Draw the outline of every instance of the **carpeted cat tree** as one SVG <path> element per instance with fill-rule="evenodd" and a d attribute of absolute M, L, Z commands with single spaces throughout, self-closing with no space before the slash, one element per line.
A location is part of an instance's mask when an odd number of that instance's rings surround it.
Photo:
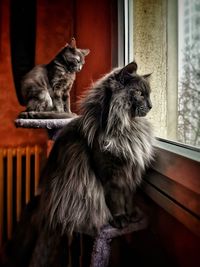
<path fill-rule="evenodd" d="M 104 267 L 108 266 L 111 247 L 110 244 L 113 238 L 141 230 L 146 228 L 148 224 L 148 221 L 146 216 L 138 207 L 137 212 L 137 216 L 136 221 L 132 223 L 126 228 L 120 229 L 115 228 L 110 225 L 104 226 L 96 237 L 94 242 L 93 249 L 91 257 L 91 262 L 90 267 Z M 60 130 L 72 120 L 75 118 L 59 119 L 23 119 L 17 118 L 15 122 L 16 127 L 29 128 L 41 128 L 46 129 L 48 133 L 49 139 L 55 140 L 59 134 Z"/>

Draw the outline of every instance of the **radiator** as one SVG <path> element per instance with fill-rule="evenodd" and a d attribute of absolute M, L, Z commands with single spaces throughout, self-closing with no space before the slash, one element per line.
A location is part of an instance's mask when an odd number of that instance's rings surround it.
<path fill-rule="evenodd" d="M 6 240 L 11 238 L 13 230 L 13 228 L 17 221 L 19 221 L 22 209 L 37 192 L 37 187 L 38 187 L 41 164 L 42 152 L 42 148 L 36 145 L 32 147 L 28 146 L 27 147 L 9 148 L 0 148 L 0 245 Z"/>

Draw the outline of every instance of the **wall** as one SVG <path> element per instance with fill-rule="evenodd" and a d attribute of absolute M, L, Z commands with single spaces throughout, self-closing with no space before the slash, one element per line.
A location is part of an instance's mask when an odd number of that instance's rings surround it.
<path fill-rule="evenodd" d="M 80 73 L 76 83 L 76 87 L 77 95 L 79 95 L 94 81 L 100 77 L 111 69 L 111 25 L 112 21 L 111 12 L 111 1 L 103 0 L 99 1 L 85 0 L 76 0 L 76 18 L 75 31 L 78 41 L 79 45 L 84 48 L 88 48 L 92 51 L 86 59 L 85 71 Z"/>
<path fill-rule="evenodd" d="M 177 1 L 171 0 L 166 1 L 162 0 L 149 1 L 145 0 L 134 0 L 134 51 L 136 60 L 139 65 L 141 73 L 152 73 L 151 79 L 153 108 L 149 115 L 148 115 L 154 126 L 156 135 L 160 137 L 171 139 L 177 141 L 177 115 L 178 71 L 178 52 L 177 11 Z"/>
<path fill-rule="evenodd" d="M 20 128 L 16 129 L 14 122 L 17 116 L 24 108 L 20 106 L 17 99 L 12 75 L 11 66 L 10 43 L 10 35 L 9 20 L 10 8 L 9 1 L 3 0 L 0 3 L 0 59 L 0 122 L 0 146 L 2 147 L 15 146 L 29 144 L 33 144 L 37 143 L 44 144 L 47 139 L 45 130 L 18 129 Z"/>
<path fill-rule="evenodd" d="M 148 73 L 152 73 L 151 81 L 152 91 L 152 98 L 153 108 L 148 116 L 152 121 L 156 131 L 157 136 L 167 137 L 167 103 L 166 99 L 167 89 L 166 68 L 167 60 L 167 40 L 166 35 L 167 15 L 167 1 L 159 0 L 134 0 L 134 52 L 136 61 L 139 67 L 139 73 L 145 74 Z"/>

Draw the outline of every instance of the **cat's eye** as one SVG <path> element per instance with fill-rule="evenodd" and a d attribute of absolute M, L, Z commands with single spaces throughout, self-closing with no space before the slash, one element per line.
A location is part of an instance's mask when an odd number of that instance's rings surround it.
<path fill-rule="evenodd" d="M 143 96 L 143 94 L 140 90 L 136 90 L 135 92 L 137 96 Z"/>
<path fill-rule="evenodd" d="M 75 58 L 73 62 L 75 65 L 80 63 L 80 61 L 79 60 Z"/>
<path fill-rule="evenodd" d="M 74 59 L 76 63 L 80 63 L 81 61 L 80 57 L 78 56 L 77 55 Z"/>

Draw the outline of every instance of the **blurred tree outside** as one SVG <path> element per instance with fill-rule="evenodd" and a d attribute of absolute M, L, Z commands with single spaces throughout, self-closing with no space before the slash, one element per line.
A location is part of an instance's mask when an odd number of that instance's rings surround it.
<path fill-rule="evenodd" d="M 200 40 L 195 40 L 194 44 L 186 47 L 184 55 L 183 64 L 183 69 L 182 78 L 180 79 L 178 93 L 178 141 L 189 145 L 196 146 L 200 146 L 200 50 Z"/>

